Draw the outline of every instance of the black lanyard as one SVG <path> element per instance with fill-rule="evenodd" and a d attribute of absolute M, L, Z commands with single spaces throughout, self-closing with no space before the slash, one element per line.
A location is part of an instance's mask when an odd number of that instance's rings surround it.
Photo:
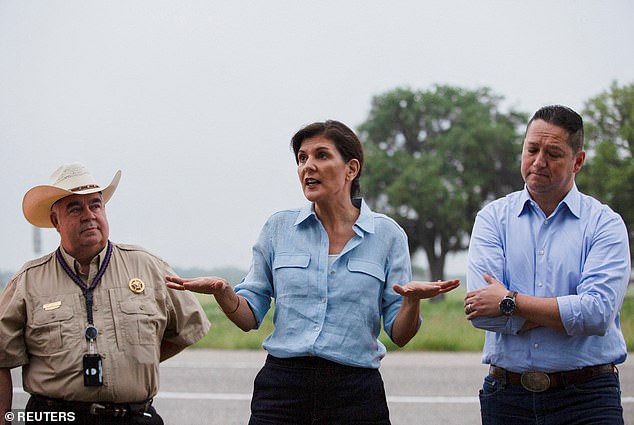
<path fill-rule="evenodd" d="M 106 256 L 97 274 L 90 285 L 88 286 L 74 273 L 64 259 L 61 253 L 61 247 L 57 249 L 56 254 L 58 260 L 66 273 L 82 290 L 86 303 L 86 308 L 88 325 L 85 333 L 87 339 L 91 341 L 97 338 L 97 330 L 94 326 L 93 321 L 93 292 L 105 272 L 110 260 L 112 252 L 112 245 L 110 241 L 108 241 Z"/>

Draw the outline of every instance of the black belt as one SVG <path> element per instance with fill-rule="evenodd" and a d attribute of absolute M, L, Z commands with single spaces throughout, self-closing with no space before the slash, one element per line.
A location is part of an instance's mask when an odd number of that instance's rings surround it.
<path fill-rule="evenodd" d="M 266 360 L 267 363 L 288 367 L 297 368 L 320 369 L 366 369 L 363 368 L 345 365 L 316 356 L 304 356 L 284 358 L 275 357 L 269 354 L 268 353 Z"/>
<path fill-rule="evenodd" d="M 613 363 L 601 365 L 584 367 L 579 369 L 569 371 L 548 373 L 535 371 L 520 373 L 511 372 L 503 368 L 491 365 L 489 369 L 490 376 L 510 384 L 519 385 L 532 392 L 542 392 L 550 389 L 563 387 L 569 385 L 580 384 L 600 375 L 617 372 L 616 366 Z"/>
<path fill-rule="evenodd" d="M 67 409 L 73 411 L 87 412 L 96 416 L 106 416 L 119 417 L 148 414 L 153 401 L 152 399 L 143 402 L 135 403 L 121 403 L 99 402 L 94 402 L 72 401 L 50 398 L 32 394 L 32 398 L 38 402 L 44 404 L 49 407 L 59 409 Z"/>

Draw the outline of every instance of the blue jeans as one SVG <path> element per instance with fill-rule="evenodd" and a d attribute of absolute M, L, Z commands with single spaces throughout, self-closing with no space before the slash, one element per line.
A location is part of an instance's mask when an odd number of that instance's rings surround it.
<path fill-rule="evenodd" d="M 580 425 L 584 424 L 593 425 L 624 425 L 619 378 L 617 373 L 608 373 L 593 378 L 581 384 L 552 389 L 539 393 L 530 392 L 519 385 L 506 384 L 490 376 L 486 377 L 480 393 L 481 416 L 483 425 L 554 425 Z"/>
<path fill-rule="evenodd" d="M 389 415 L 383 381 L 378 370 L 346 366 L 318 358 L 307 358 L 303 357 L 284 359 L 280 359 L 269 355 L 264 366 L 255 378 L 249 425 L 346 425 L 355 424 L 390 425 Z"/>

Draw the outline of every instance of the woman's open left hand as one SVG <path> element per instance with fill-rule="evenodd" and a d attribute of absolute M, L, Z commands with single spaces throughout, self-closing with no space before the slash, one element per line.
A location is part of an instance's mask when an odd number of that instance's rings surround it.
<path fill-rule="evenodd" d="M 432 298 L 442 293 L 448 292 L 456 288 L 460 285 L 460 280 L 456 279 L 449 280 L 433 282 L 413 281 L 402 286 L 398 285 L 393 286 L 394 290 L 402 296 L 415 299 L 425 299 Z"/>

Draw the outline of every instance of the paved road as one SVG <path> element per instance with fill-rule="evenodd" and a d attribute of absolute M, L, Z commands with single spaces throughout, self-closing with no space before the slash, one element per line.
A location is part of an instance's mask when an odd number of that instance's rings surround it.
<path fill-rule="evenodd" d="M 168 425 L 242 425 L 248 423 L 249 405 L 253 380 L 264 361 L 265 355 L 263 350 L 250 351 L 203 350 L 188 349 L 176 357 L 163 363 L 161 367 L 161 389 L 154 404 Z M 480 423 L 477 393 L 483 377 L 488 369 L 480 363 L 480 353 L 470 353 L 391 352 L 383 361 L 381 369 L 386 388 L 393 425 L 437 424 L 448 425 L 467 425 Z M 626 425 L 634 425 L 634 365 L 629 361 L 620 367 L 623 399 Z M 18 369 L 14 371 L 14 408 L 18 409 L 24 406 L 28 396 L 22 392 Z"/>

